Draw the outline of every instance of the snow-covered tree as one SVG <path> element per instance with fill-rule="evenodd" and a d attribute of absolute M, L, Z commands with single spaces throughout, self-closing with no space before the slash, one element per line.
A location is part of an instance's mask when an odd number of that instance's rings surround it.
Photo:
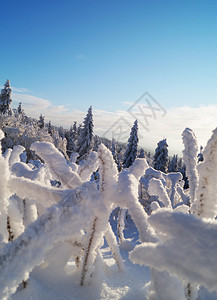
<path fill-rule="evenodd" d="M 139 152 L 138 158 L 145 158 L 145 152 L 143 148 L 141 148 Z"/>
<path fill-rule="evenodd" d="M 128 140 L 128 143 L 127 148 L 125 152 L 123 162 L 123 166 L 124 168 L 128 168 L 132 165 L 134 161 L 137 157 L 138 141 L 139 141 L 138 136 L 138 122 L 136 119 L 133 126 L 131 129 L 130 136 Z"/>
<path fill-rule="evenodd" d="M 63 127 L 64 126 L 60 126 L 58 130 L 59 135 L 61 138 L 65 138 L 65 131 Z"/>
<path fill-rule="evenodd" d="M 123 159 L 124 151 L 122 148 L 118 150 L 117 155 L 117 161 L 118 171 L 121 172 L 123 168 Z"/>
<path fill-rule="evenodd" d="M 98 148 L 101 143 L 102 142 L 100 137 L 96 135 L 94 136 L 93 151 L 98 151 Z"/>
<path fill-rule="evenodd" d="M 178 170 L 178 155 L 174 155 L 172 159 L 169 163 L 168 171 L 171 172 L 177 172 Z"/>
<path fill-rule="evenodd" d="M 0 113 L 5 114 L 11 115 L 12 111 L 11 112 L 12 95 L 12 90 L 10 85 L 10 81 L 8 79 L 4 85 L 4 87 L 1 91 L 0 98 Z"/>
<path fill-rule="evenodd" d="M 80 134 L 78 138 L 77 148 L 76 153 L 77 151 L 79 155 L 78 160 L 80 160 L 86 157 L 91 151 L 93 147 L 93 121 L 92 110 L 92 106 L 89 107 L 88 112 L 84 120 L 83 125 L 80 131 Z"/>
<path fill-rule="evenodd" d="M 39 118 L 38 125 L 40 129 L 44 128 L 45 126 L 45 118 L 46 117 L 42 116 L 42 113 Z"/>
<path fill-rule="evenodd" d="M 115 162 L 117 163 L 115 164 L 118 164 L 118 160 L 117 155 L 118 155 L 117 152 L 117 144 L 115 139 L 113 137 L 111 145 L 111 152 Z"/>
<path fill-rule="evenodd" d="M 23 114 L 24 112 L 23 108 L 22 107 L 22 102 L 20 102 L 17 109 L 18 114 Z"/>
<path fill-rule="evenodd" d="M 179 158 L 177 166 L 178 170 L 178 171 L 182 173 L 182 171 L 181 171 L 183 167 L 182 158 Z"/>
<path fill-rule="evenodd" d="M 201 145 L 200 150 L 200 154 L 199 152 L 197 156 L 198 160 L 198 164 L 200 162 L 202 162 L 204 161 L 203 152 L 203 148 Z"/>
<path fill-rule="evenodd" d="M 67 141 L 67 153 L 69 157 L 70 157 L 72 153 L 76 151 L 77 134 L 77 122 L 74 122 L 74 123 L 70 128 L 67 132 L 66 130 L 65 137 Z"/>
<path fill-rule="evenodd" d="M 166 139 L 164 139 L 159 142 L 157 147 L 155 151 L 154 160 L 154 168 L 157 170 L 159 170 L 166 173 L 168 168 L 168 145 Z"/>
<path fill-rule="evenodd" d="M 51 120 L 50 122 L 49 120 L 47 129 L 49 134 L 52 135 L 53 129 L 52 130 Z"/>

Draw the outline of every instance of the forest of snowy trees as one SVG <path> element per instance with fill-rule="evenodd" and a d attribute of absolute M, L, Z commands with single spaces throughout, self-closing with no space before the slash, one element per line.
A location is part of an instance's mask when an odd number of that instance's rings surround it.
<path fill-rule="evenodd" d="M 87 156 L 92 150 L 96 152 L 100 143 L 105 144 L 112 152 L 114 158 L 118 166 L 119 171 L 123 168 L 129 167 L 137 157 L 142 158 L 146 158 L 151 166 L 158 170 L 165 172 L 181 172 L 184 176 L 185 172 L 185 166 L 180 158 L 175 154 L 171 159 L 168 155 L 168 146 L 166 140 L 162 140 L 158 144 L 153 157 L 150 152 L 138 147 L 139 140 L 138 137 L 138 124 L 137 119 L 133 124 L 128 143 L 121 143 L 113 139 L 112 141 L 105 138 L 94 135 L 94 128 L 92 111 L 92 107 L 89 108 L 83 124 L 79 124 L 75 121 L 68 130 L 61 127 L 52 126 L 51 121 L 46 122 L 45 117 L 40 113 L 38 120 L 27 116 L 20 101 L 17 109 L 12 109 L 12 91 L 9 80 L 7 80 L 0 94 L 0 112 L 1 114 L 0 127 L 6 135 L 2 142 L 3 151 L 16 145 L 21 145 L 25 147 L 27 156 L 27 161 L 35 156 L 29 148 L 33 141 L 48 141 L 54 144 L 57 149 L 62 152 L 66 159 L 70 161 L 70 157 L 77 155 L 77 161 L 79 161 Z M 198 155 L 198 161 L 202 161 L 202 153 L 203 147 Z"/>
<path fill-rule="evenodd" d="M 116 281 L 121 287 L 121 274 L 130 274 L 130 267 L 144 271 L 144 285 L 127 299 L 134 298 L 156 300 L 193 300 L 217 299 L 216 239 L 217 235 L 217 139 L 217 128 L 205 147 L 199 149 L 195 133 L 189 128 L 183 129 L 183 158 L 175 154 L 169 158 L 166 138 L 158 142 L 154 155 L 140 147 L 138 135 L 139 123 L 135 120 L 126 144 L 94 135 L 94 126 L 92 106 L 90 106 L 82 124 L 73 123 L 69 129 L 54 126 L 39 112 L 39 120 L 26 116 L 21 102 L 16 109 L 12 109 L 12 91 L 8 79 L 0 93 L 0 136 L 1 142 L 0 171 L 0 299 L 45 299 L 42 290 L 46 289 L 47 299 L 101 299 L 103 294 L 90 297 L 92 285 L 98 290 L 97 284 L 106 278 L 117 276 Z M 116 269 L 106 264 L 103 254 L 104 246 L 109 251 L 116 265 Z M 128 238 L 133 231 L 137 239 Z M 102 299 L 113 299 L 110 293 Z"/>

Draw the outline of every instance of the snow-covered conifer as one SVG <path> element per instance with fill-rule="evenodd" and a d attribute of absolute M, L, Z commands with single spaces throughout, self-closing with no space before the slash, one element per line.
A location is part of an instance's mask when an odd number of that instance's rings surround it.
<path fill-rule="evenodd" d="M 65 132 L 63 126 L 60 126 L 58 130 L 59 134 L 59 135 L 61 138 L 65 138 Z"/>
<path fill-rule="evenodd" d="M 77 124 L 78 123 L 74 122 L 73 126 L 70 127 L 69 131 L 66 132 L 65 137 L 67 141 L 67 153 L 69 157 L 72 156 L 70 155 L 76 151 L 76 147 L 77 131 Z"/>
<path fill-rule="evenodd" d="M 11 113 L 12 94 L 12 90 L 10 85 L 10 81 L 8 79 L 4 85 L 4 87 L 1 91 L 0 98 L 0 113 L 5 114 L 11 115 L 12 111 Z"/>
<path fill-rule="evenodd" d="M 198 163 L 204 161 L 203 152 L 203 148 L 201 145 L 200 150 L 200 151 L 197 156 L 198 160 Z"/>
<path fill-rule="evenodd" d="M 145 152 L 143 148 L 141 148 L 139 152 L 138 158 L 145 158 Z"/>
<path fill-rule="evenodd" d="M 159 170 L 166 173 L 168 168 L 168 145 L 166 139 L 164 139 L 159 142 L 157 147 L 155 151 L 154 160 L 154 168 L 157 170 Z"/>
<path fill-rule="evenodd" d="M 52 130 L 53 132 L 51 122 L 50 120 L 48 123 L 48 128 L 47 129 L 49 134 L 52 135 Z"/>
<path fill-rule="evenodd" d="M 138 122 L 136 119 L 133 126 L 131 129 L 130 138 L 129 136 L 127 148 L 124 155 L 123 166 L 124 168 L 128 168 L 132 165 L 134 161 L 137 157 L 138 140 Z"/>
<path fill-rule="evenodd" d="M 45 126 L 45 120 L 44 122 L 45 118 L 46 117 L 42 116 L 42 113 L 39 118 L 38 125 L 40 129 L 44 128 Z"/>
<path fill-rule="evenodd" d="M 118 157 L 117 150 L 117 144 L 115 139 L 113 137 L 112 141 L 111 146 L 112 157 L 113 155 L 114 160 L 116 163 L 117 165 L 118 163 L 118 159 L 117 155 Z"/>
<path fill-rule="evenodd" d="M 177 172 L 178 168 L 178 155 L 174 155 L 172 159 L 169 163 L 168 172 Z"/>
<path fill-rule="evenodd" d="M 117 151 L 117 161 L 118 171 L 121 172 L 123 168 L 123 159 L 125 151 L 123 147 L 119 147 L 119 149 Z"/>
<path fill-rule="evenodd" d="M 94 136 L 93 151 L 98 151 L 98 148 L 101 143 L 102 142 L 100 137 L 96 135 Z"/>
<path fill-rule="evenodd" d="M 18 114 L 23 114 L 24 112 L 23 108 L 22 107 L 22 102 L 20 102 L 17 109 Z"/>
<path fill-rule="evenodd" d="M 181 172 L 183 175 L 182 171 L 183 167 L 182 158 L 179 158 L 178 162 L 177 167 L 178 172 Z"/>
<path fill-rule="evenodd" d="M 79 155 L 78 160 L 80 160 L 84 158 L 89 154 L 93 147 L 93 121 L 92 110 L 92 106 L 89 107 L 88 112 L 84 120 L 83 124 L 78 140 L 77 148 L 76 153 L 77 151 Z"/>

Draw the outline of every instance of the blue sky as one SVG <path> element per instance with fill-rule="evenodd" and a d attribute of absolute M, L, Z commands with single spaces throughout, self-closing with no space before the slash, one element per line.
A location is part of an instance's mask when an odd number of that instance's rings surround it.
<path fill-rule="evenodd" d="M 110 1 L 40 1 L 2 1 L 0 22 L 1 34 L 0 77 L 2 85 L 8 77 L 14 87 L 27 89 L 29 94 L 48 100 L 55 106 L 63 106 L 67 109 L 85 111 L 92 104 L 94 109 L 112 112 L 128 109 L 126 102 L 133 102 L 146 91 L 152 94 L 162 106 L 168 109 L 185 106 L 198 107 L 202 105 L 217 105 L 217 91 L 216 87 L 217 73 L 217 1 L 180 1 L 176 0 Z"/>

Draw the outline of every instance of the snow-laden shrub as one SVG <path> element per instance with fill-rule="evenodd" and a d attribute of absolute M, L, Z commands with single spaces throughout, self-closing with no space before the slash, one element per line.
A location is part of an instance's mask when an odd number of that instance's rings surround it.
<path fill-rule="evenodd" d="M 173 173 L 169 174 L 172 187 L 168 193 L 168 179 L 166 174 L 155 174 L 155 178 L 149 179 L 146 170 L 146 174 L 142 179 L 147 186 L 150 194 L 157 195 L 160 205 L 155 201 L 152 206 L 154 211 L 148 219 L 148 222 L 155 231 L 160 240 L 156 243 L 145 243 L 137 246 L 130 254 L 130 258 L 133 262 L 150 266 L 152 281 L 147 297 L 150 299 L 196 299 L 198 286 L 202 285 L 206 287 L 210 290 L 217 290 L 216 280 L 217 276 L 216 262 L 216 243 L 217 221 L 215 220 L 217 213 L 217 192 L 216 188 L 217 178 L 217 129 L 214 130 L 211 138 L 208 142 L 204 152 L 204 161 L 196 165 L 197 161 L 197 142 L 194 134 L 190 129 L 186 129 L 183 134 L 183 140 L 185 147 L 183 153 L 190 185 L 190 196 L 191 202 L 190 209 L 191 215 L 184 205 L 180 206 L 174 206 L 174 196 L 177 192 L 181 195 L 184 192 L 175 184 L 178 182 Z M 164 282 L 171 282 L 171 278 L 173 282 L 169 290 L 162 288 Z M 177 285 L 178 277 L 183 283 L 183 289 L 180 289 L 181 284 Z M 166 207 L 160 209 L 160 206 Z M 175 207 L 175 211 L 171 210 Z"/>
<path fill-rule="evenodd" d="M 12 151 L 8 151 L 1 157 L 3 173 L 2 182 L 6 190 L 1 202 L 5 203 L 1 210 L 3 236 L 2 242 L 11 241 L 0 250 L 1 285 L 0 289 L 1 297 L 7 297 L 14 292 L 19 284 L 28 278 L 29 274 L 36 266 L 40 266 L 44 260 L 50 259 L 46 256 L 52 251 L 52 256 L 56 255 L 56 259 L 52 259 L 53 267 L 56 263 L 60 269 L 59 257 L 64 249 L 69 248 L 68 255 L 63 261 L 66 263 L 72 255 L 77 267 L 77 271 L 80 275 L 80 285 L 90 282 L 95 271 L 97 258 L 105 237 L 120 271 L 125 270 L 116 238 L 109 222 L 109 217 L 112 211 L 118 207 L 128 210 L 138 229 L 141 241 L 152 241 L 156 240 L 147 222 L 147 216 L 142 206 L 138 200 L 138 187 L 140 178 L 144 173 L 147 166 L 145 159 L 137 159 L 133 165 L 119 174 L 111 152 L 103 145 L 99 145 L 98 154 L 92 151 L 86 161 L 80 161 L 78 166 L 73 162 L 68 162 L 60 152 L 50 142 L 36 142 L 29 148 L 43 160 L 44 164 L 33 162 L 26 164 L 20 160 L 24 148 L 16 145 Z M 99 168 L 99 186 L 90 180 L 93 172 Z M 61 184 L 59 188 L 51 186 L 50 179 L 58 180 Z M 28 260 L 23 261 L 24 253 Z M 8 201 L 12 203 L 9 210 L 9 205 Z M 59 242 L 63 242 L 60 247 Z"/>
<path fill-rule="evenodd" d="M 185 191 L 183 187 L 185 182 L 182 179 L 182 174 L 178 172 L 172 173 L 165 173 L 156 170 L 151 167 L 149 167 L 141 178 L 140 181 L 139 191 L 140 201 L 143 205 L 147 213 L 150 214 L 155 206 L 152 205 L 153 202 L 158 204 L 161 207 L 170 207 L 174 209 L 180 206 L 185 205 L 189 205 L 189 199 L 188 192 Z"/>
<path fill-rule="evenodd" d="M 30 148 L 43 162 L 35 161 L 23 162 L 24 147 L 17 146 L 0 156 L 1 175 L 0 180 L 1 193 L 0 202 L 0 239 L 0 299 L 7 299 L 16 291 L 19 284 L 31 281 L 31 275 L 34 271 L 39 276 L 52 277 L 54 273 L 60 274 L 64 280 L 70 280 L 64 269 L 70 258 L 74 259 L 76 279 L 81 286 L 92 282 L 99 269 L 104 270 L 100 249 L 106 239 L 119 270 L 123 272 L 125 268 L 116 238 L 109 221 L 110 213 L 118 208 L 128 212 L 138 230 L 140 243 L 130 254 L 130 258 L 133 262 L 150 266 L 151 281 L 147 299 L 195 299 L 197 285 L 202 285 L 211 290 L 217 290 L 216 281 L 216 240 L 217 224 L 215 219 L 216 213 L 216 183 L 217 147 L 215 130 L 204 151 L 204 161 L 197 165 L 198 179 L 194 201 L 189 209 L 189 199 L 184 190 L 180 173 L 164 173 L 150 168 L 144 158 L 136 159 L 133 165 L 119 173 L 111 151 L 102 144 L 98 147 L 98 152 L 91 152 L 87 159 L 76 164 L 73 158 L 69 163 L 51 142 L 35 142 Z M 147 215 L 138 197 L 141 192 L 141 185 L 148 195 L 154 199 L 150 204 L 151 216 Z M 98 175 L 97 185 L 91 178 L 96 170 Z M 51 180 L 59 182 L 59 187 L 51 186 Z M 123 224 L 120 231 L 124 246 Z M 214 219 L 201 219 L 197 216 L 210 217 Z M 0 138 L 4 137 L 0 130 Z"/>

